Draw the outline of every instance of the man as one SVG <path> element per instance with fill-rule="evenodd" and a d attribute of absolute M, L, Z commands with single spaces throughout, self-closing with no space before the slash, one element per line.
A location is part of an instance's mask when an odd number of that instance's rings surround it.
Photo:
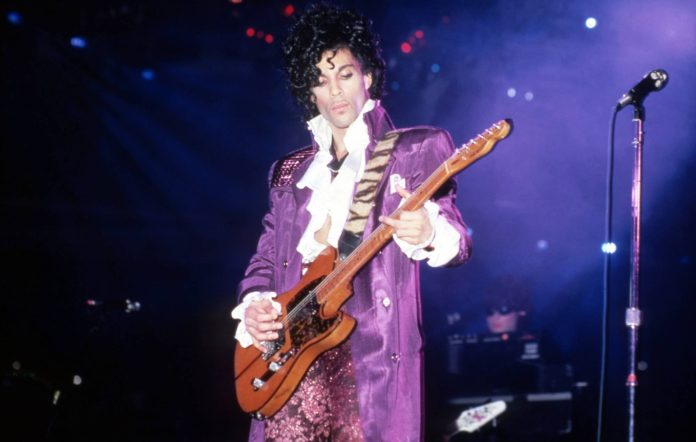
<path fill-rule="evenodd" d="M 387 216 L 452 153 L 453 147 L 449 134 L 436 128 L 421 127 L 400 130 L 385 168 L 364 229 L 364 238 L 382 223 L 395 227 L 394 239 L 357 274 L 353 281 L 353 295 L 342 308 L 358 322 L 348 341 L 321 355 L 308 371 L 295 393 L 280 411 L 266 421 L 253 421 L 250 440 L 416 441 L 422 438 L 421 418 L 422 344 L 418 260 L 426 260 L 431 266 L 456 265 L 470 256 L 470 240 L 455 204 L 455 182 L 449 181 L 421 210 L 403 212 L 398 220 Z M 241 345 L 264 350 L 264 342 L 277 339 L 282 328 L 273 298 L 297 285 L 303 270 L 327 245 L 336 247 L 349 215 L 354 190 L 379 142 L 394 126 L 379 102 L 384 86 L 384 64 L 376 37 L 370 31 L 370 21 L 357 13 L 322 5 L 311 8 L 297 21 L 283 47 L 286 68 L 292 93 L 306 113 L 313 138 L 313 146 L 293 152 L 273 165 L 270 176 L 270 209 L 263 219 L 264 228 L 255 253 L 239 286 L 240 305 L 233 311 L 233 317 L 240 320 L 236 335 Z"/>
<path fill-rule="evenodd" d="M 493 334 L 513 334 L 518 333 L 522 334 L 527 331 L 524 323 L 529 309 L 530 288 L 527 282 L 510 276 L 506 276 L 497 279 L 489 286 L 484 296 L 484 302 L 486 314 L 486 323 L 488 331 Z"/>

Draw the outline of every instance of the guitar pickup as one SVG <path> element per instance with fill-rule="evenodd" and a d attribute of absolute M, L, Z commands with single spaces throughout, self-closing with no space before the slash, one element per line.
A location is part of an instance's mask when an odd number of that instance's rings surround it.
<path fill-rule="evenodd" d="M 287 352 L 282 354 L 281 354 L 278 360 L 271 362 L 268 367 L 271 372 L 278 372 L 287 361 L 291 357 L 296 354 L 298 348 L 294 347 Z"/>

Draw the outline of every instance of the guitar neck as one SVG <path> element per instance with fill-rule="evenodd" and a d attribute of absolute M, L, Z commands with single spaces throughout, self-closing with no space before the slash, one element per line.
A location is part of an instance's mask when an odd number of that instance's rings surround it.
<path fill-rule="evenodd" d="M 317 297 L 320 303 L 337 288 L 350 283 L 357 272 L 364 267 L 371 258 L 377 254 L 392 237 L 395 228 L 382 223 L 378 228 L 373 231 L 351 254 L 338 264 L 335 268 L 316 289 Z M 416 210 L 423 206 L 434 194 L 454 173 L 449 172 L 447 164 L 443 162 L 403 204 L 389 216 L 397 219 L 402 211 L 411 211 Z"/>
<path fill-rule="evenodd" d="M 511 120 L 501 120 L 471 140 L 438 167 L 406 200 L 403 204 L 390 215 L 391 218 L 399 218 L 401 211 L 414 211 L 423 206 L 447 180 L 458 173 L 489 152 L 498 141 L 507 137 L 511 130 Z M 356 273 L 390 240 L 394 232 L 394 228 L 382 223 L 347 257 L 337 265 L 334 270 L 314 289 L 319 303 L 324 303 L 337 288 L 349 286 Z"/>

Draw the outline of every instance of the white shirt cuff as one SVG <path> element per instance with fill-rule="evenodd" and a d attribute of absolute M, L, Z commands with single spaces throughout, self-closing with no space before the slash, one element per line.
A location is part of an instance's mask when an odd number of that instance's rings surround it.
<path fill-rule="evenodd" d="M 246 348 L 253 344 L 252 336 L 248 333 L 245 322 L 245 313 L 251 302 L 268 299 L 279 314 L 282 312 L 281 304 L 273 300 L 277 295 L 277 293 L 270 291 L 259 292 L 258 290 L 245 295 L 241 303 L 231 311 L 231 317 L 240 321 L 235 332 L 235 337 L 242 347 Z"/>
<path fill-rule="evenodd" d="M 435 203 L 431 201 L 427 201 L 424 206 L 428 213 L 433 230 L 431 237 L 422 243 L 416 245 L 410 244 L 398 238 L 394 234 L 393 238 L 404 254 L 411 259 L 418 260 L 428 259 L 428 265 L 432 267 L 438 267 L 447 264 L 450 260 L 456 256 L 459 250 L 459 246 L 461 235 L 444 217 L 439 214 L 439 206 Z M 430 250 L 425 250 L 428 245 Z"/>

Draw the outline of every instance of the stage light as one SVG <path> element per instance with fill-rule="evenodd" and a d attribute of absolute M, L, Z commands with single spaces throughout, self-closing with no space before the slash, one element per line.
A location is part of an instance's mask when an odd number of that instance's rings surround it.
<path fill-rule="evenodd" d="M 538 250 L 544 250 L 548 249 L 549 244 L 548 241 L 544 240 L 539 240 L 538 242 L 537 240 L 537 245 L 536 245 Z"/>
<path fill-rule="evenodd" d="M 403 53 L 407 54 L 411 52 L 412 50 L 412 46 L 407 42 L 405 42 L 401 44 L 400 48 Z"/>
<path fill-rule="evenodd" d="M 264 31 L 258 30 L 256 32 L 256 36 L 258 39 L 262 39 L 264 37 L 265 33 Z"/>
<path fill-rule="evenodd" d="M 83 381 L 80 375 L 76 374 L 73 377 L 73 384 L 77 386 L 81 385 Z"/>
<path fill-rule="evenodd" d="M 525 101 L 531 101 L 534 97 L 534 96 L 533 92 L 529 91 L 524 94 Z"/>
<path fill-rule="evenodd" d="M 469 236 L 473 236 L 474 232 L 473 228 L 469 227 L 467 227 L 467 233 Z"/>
<path fill-rule="evenodd" d="M 243 0 L 229 0 L 230 3 L 235 4 L 241 4 Z"/>
<path fill-rule="evenodd" d="M 513 98 L 515 97 L 517 92 L 516 89 L 512 88 L 509 88 L 507 91 L 507 95 L 509 98 Z"/>
<path fill-rule="evenodd" d="M 617 251 L 617 247 L 615 243 L 611 242 L 606 243 L 606 242 L 602 244 L 601 249 L 603 253 L 608 254 L 612 254 L 616 252 Z"/>
<path fill-rule="evenodd" d="M 141 73 L 141 77 L 146 80 L 152 80 L 155 78 L 155 74 L 153 70 L 149 69 L 143 69 Z"/>
<path fill-rule="evenodd" d="M 398 91 L 400 88 L 400 83 L 397 81 L 393 81 L 390 86 L 392 91 Z"/>
<path fill-rule="evenodd" d="M 585 26 L 589 29 L 594 29 L 597 25 L 597 20 L 593 17 L 588 17 L 585 21 Z"/>
<path fill-rule="evenodd" d="M 425 38 L 424 37 L 424 32 L 421 30 L 416 30 L 414 34 L 416 38 L 421 39 Z"/>
<path fill-rule="evenodd" d="M 436 63 L 435 63 L 431 65 L 431 72 L 435 73 L 439 73 L 441 69 L 440 65 Z"/>
<path fill-rule="evenodd" d="M 273 35 L 271 34 L 267 34 L 264 39 L 266 43 L 270 44 L 273 43 L 274 39 Z"/>
<path fill-rule="evenodd" d="M 247 37 L 252 38 L 256 33 L 255 29 L 251 27 L 248 27 L 245 32 L 247 36 Z"/>
<path fill-rule="evenodd" d="M 289 4 L 285 6 L 283 10 L 283 15 L 287 17 L 289 17 L 294 14 L 295 10 L 295 7 L 291 4 Z"/>
<path fill-rule="evenodd" d="M 18 371 L 21 369 L 21 365 L 20 361 L 13 361 L 12 366 L 13 370 Z"/>
<path fill-rule="evenodd" d="M 70 39 L 70 43 L 73 47 L 82 49 L 86 47 L 87 46 L 87 42 L 83 37 L 77 36 L 75 36 Z"/>
<path fill-rule="evenodd" d="M 7 13 L 7 21 L 14 25 L 18 25 L 22 23 L 22 16 L 19 12 L 13 11 L 11 11 Z"/>

